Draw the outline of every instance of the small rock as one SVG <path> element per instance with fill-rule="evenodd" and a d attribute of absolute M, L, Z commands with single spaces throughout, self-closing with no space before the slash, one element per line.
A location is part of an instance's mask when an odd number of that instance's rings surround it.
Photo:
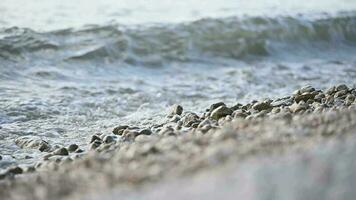
<path fill-rule="evenodd" d="M 316 90 L 314 89 L 316 88 L 311 87 L 313 86 L 308 85 L 306 86 L 305 86 L 300 89 L 299 90 L 300 94 L 306 93 L 310 93 Z"/>
<path fill-rule="evenodd" d="M 310 99 L 314 99 L 314 98 L 316 95 L 316 93 L 302 93 L 302 94 L 295 96 L 295 102 L 299 103 L 301 101 L 305 101 L 305 102 L 309 100 Z"/>
<path fill-rule="evenodd" d="M 351 94 L 349 94 L 348 96 L 347 94 L 346 100 L 352 102 L 356 101 L 355 100 L 355 96 Z"/>
<path fill-rule="evenodd" d="M 26 167 L 24 171 L 27 173 L 35 172 L 36 170 L 34 166 L 29 166 L 27 167 Z"/>
<path fill-rule="evenodd" d="M 340 84 L 342 85 L 338 85 L 336 88 L 336 91 L 342 91 L 343 90 L 348 91 L 348 87 L 344 84 Z"/>
<path fill-rule="evenodd" d="M 70 146 L 69 144 L 68 151 L 70 152 L 74 152 L 80 147 L 76 144 L 71 144 Z"/>
<path fill-rule="evenodd" d="M 90 149 L 92 150 L 96 149 L 103 143 L 101 141 L 95 140 L 92 144 L 91 142 Z"/>
<path fill-rule="evenodd" d="M 210 116 L 212 119 L 219 120 L 219 119 L 228 115 L 231 115 L 233 111 L 229 108 L 225 107 L 227 106 L 222 105 L 221 106 L 212 111 L 211 115 Z"/>
<path fill-rule="evenodd" d="M 126 125 L 120 125 L 122 126 L 115 127 L 112 132 L 114 133 L 112 134 L 118 135 L 122 135 L 124 130 L 130 127 Z"/>
<path fill-rule="evenodd" d="M 308 108 L 308 104 L 307 104 L 302 101 L 299 103 L 295 103 L 289 107 L 292 112 L 295 113 L 305 110 Z"/>
<path fill-rule="evenodd" d="M 183 126 L 188 127 L 189 127 L 194 123 L 199 121 L 199 116 L 194 113 L 188 113 L 181 119 L 183 122 Z"/>
<path fill-rule="evenodd" d="M 85 152 L 81 149 L 79 148 L 74 152 L 76 153 L 80 153 Z"/>
<path fill-rule="evenodd" d="M 94 134 L 91 138 L 90 143 L 92 143 L 96 141 L 101 141 L 101 138 L 99 136 L 95 135 Z"/>
<path fill-rule="evenodd" d="M 125 130 L 122 136 L 125 142 L 126 141 L 134 141 L 135 137 L 139 135 L 139 132 L 134 130 Z"/>
<path fill-rule="evenodd" d="M 272 109 L 271 113 L 275 114 L 280 112 L 282 110 L 278 107 L 276 107 Z"/>
<path fill-rule="evenodd" d="M 211 111 L 211 112 L 217 108 L 221 106 L 225 106 L 226 107 L 225 103 L 221 102 L 217 102 L 219 103 L 215 103 L 210 106 L 209 111 Z"/>
<path fill-rule="evenodd" d="M 326 93 L 326 94 L 330 95 L 336 92 L 336 88 L 337 87 L 333 86 L 327 90 Z"/>
<path fill-rule="evenodd" d="M 62 147 L 63 148 L 59 148 L 54 151 L 53 150 L 53 155 L 61 155 L 62 156 L 69 155 L 68 150 L 66 148 Z"/>
<path fill-rule="evenodd" d="M 334 98 L 342 97 L 343 96 L 347 94 L 347 90 L 341 90 L 339 91 L 334 94 Z"/>
<path fill-rule="evenodd" d="M 103 138 L 104 143 L 111 143 L 115 141 L 113 137 L 108 135 Z"/>
<path fill-rule="evenodd" d="M 183 107 L 177 104 L 176 104 L 172 106 L 171 111 L 169 114 L 169 116 L 180 115 L 183 113 Z"/>
<path fill-rule="evenodd" d="M 182 118 L 178 115 L 173 115 L 169 121 L 172 122 L 176 123 L 177 122 Z"/>
<path fill-rule="evenodd" d="M 247 113 L 242 110 L 235 110 L 232 115 L 234 118 L 245 118 L 249 115 Z"/>
<path fill-rule="evenodd" d="M 13 167 L 11 167 L 7 169 L 7 173 L 16 174 L 22 174 L 23 173 L 23 169 L 21 167 L 17 166 Z"/>
<path fill-rule="evenodd" d="M 153 132 L 149 129 L 144 129 L 140 131 L 139 134 L 140 135 L 151 135 L 152 133 Z"/>
<path fill-rule="evenodd" d="M 260 111 L 264 110 L 268 110 L 268 109 L 272 108 L 271 104 L 267 102 L 259 102 L 255 104 L 251 107 L 254 109 Z"/>

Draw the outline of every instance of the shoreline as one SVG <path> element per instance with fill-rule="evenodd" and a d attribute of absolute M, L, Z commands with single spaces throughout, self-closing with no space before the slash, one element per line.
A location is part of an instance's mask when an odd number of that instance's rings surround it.
<path fill-rule="evenodd" d="M 306 151 L 310 148 L 331 140 L 340 141 L 356 132 L 356 88 L 350 88 L 345 85 L 337 85 L 325 91 L 318 90 L 310 86 L 303 87 L 289 96 L 273 100 L 267 99 L 260 101 L 253 101 L 245 105 L 239 104 L 229 107 L 221 102 L 212 105 L 200 116 L 192 112 L 186 111 L 180 105 L 174 105 L 168 114 L 163 124 L 157 124 L 150 127 L 131 127 L 127 125 L 121 125 L 114 128 L 112 135 L 93 134 L 87 147 L 81 147 L 73 145 L 66 147 L 53 147 L 44 141 L 25 138 L 19 139 L 16 143 L 24 148 L 36 148 L 42 151 L 48 152 L 40 162 L 26 169 L 19 167 L 12 167 L 0 175 L 0 195 L 6 199 L 77 199 L 88 198 L 80 193 L 94 193 L 99 194 L 125 186 L 133 191 L 138 187 L 168 179 L 176 179 L 180 177 L 188 177 L 210 169 L 216 169 L 233 160 L 244 161 L 251 158 L 285 155 L 294 150 Z"/>

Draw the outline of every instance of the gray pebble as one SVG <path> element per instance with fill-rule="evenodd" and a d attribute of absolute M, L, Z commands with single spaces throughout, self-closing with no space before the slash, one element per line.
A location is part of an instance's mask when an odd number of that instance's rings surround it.
<path fill-rule="evenodd" d="M 219 107 L 212 111 L 212 112 L 210 116 L 212 119 L 219 120 L 219 119 L 228 115 L 231 115 L 233 111 L 229 108 L 227 108 L 227 107 L 223 105 Z"/>
<path fill-rule="evenodd" d="M 76 144 L 71 144 L 70 146 L 69 144 L 68 151 L 70 152 L 74 152 L 80 147 Z"/>
<path fill-rule="evenodd" d="M 53 155 L 61 155 L 62 156 L 69 155 L 69 153 L 67 149 L 63 147 L 61 148 L 59 148 L 54 151 L 53 150 Z"/>

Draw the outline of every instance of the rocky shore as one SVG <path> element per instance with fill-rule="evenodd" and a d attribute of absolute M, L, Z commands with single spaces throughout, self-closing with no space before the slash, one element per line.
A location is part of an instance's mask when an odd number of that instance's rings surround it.
<path fill-rule="evenodd" d="M 13 141 L 21 148 L 37 149 L 42 152 L 46 152 L 42 160 L 30 166 L 12 166 L 3 171 L 0 175 L 0 196 L 4 199 L 75 199 L 88 198 L 88 195 L 107 193 L 112 189 L 125 190 L 132 190 L 162 180 L 167 180 L 194 175 L 201 171 L 214 170 L 226 163 L 235 162 L 242 162 L 247 159 L 259 156 L 267 157 L 274 155 L 280 155 L 297 150 L 306 151 L 310 148 L 327 141 L 334 140 L 342 140 L 356 133 L 356 88 L 345 85 L 337 85 L 323 91 L 310 86 L 306 86 L 295 91 L 292 95 L 276 99 L 256 100 L 246 104 L 237 104 L 229 106 L 222 102 L 217 102 L 199 114 L 185 110 L 181 105 L 173 105 L 163 122 L 146 127 L 137 127 L 126 124 L 121 124 L 113 128 L 112 133 L 97 133 L 88 138 L 88 146 L 79 146 L 75 144 L 68 146 L 54 146 L 40 138 L 21 137 Z"/>

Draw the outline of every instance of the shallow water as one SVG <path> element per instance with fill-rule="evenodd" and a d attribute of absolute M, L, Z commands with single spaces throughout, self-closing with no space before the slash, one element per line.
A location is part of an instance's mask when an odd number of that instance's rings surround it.
<path fill-rule="evenodd" d="M 113 127 L 121 123 L 148 126 L 161 120 L 170 104 L 179 103 L 187 110 L 202 111 L 215 101 L 224 101 L 231 105 L 239 101 L 244 102 L 265 97 L 273 97 L 289 94 L 295 89 L 306 84 L 324 88 L 337 83 L 356 84 L 356 2 L 352 0 L 309 1 L 303 4 L 292 1 L 235 1 L 205 1 L 204 5 L 199 1 L 135 1 L 131 3 L 124 1 L 41 1 L 35 0 L 19 1 L 1 0 L 0 8 L 0 153 L 4 158 L 0 162 L 0 169 L 15 162 L 32 163 L 42 154 L 37 151 L 21 149 L 15 145 L 14 139 L 23 135 L 39 136 L 53 144 L 66 145 L 73 143 L 86 144 L 89 136 L 96 132 L 110 132 Z M 34 159 L 23 159 L 28 154 Z"/>

